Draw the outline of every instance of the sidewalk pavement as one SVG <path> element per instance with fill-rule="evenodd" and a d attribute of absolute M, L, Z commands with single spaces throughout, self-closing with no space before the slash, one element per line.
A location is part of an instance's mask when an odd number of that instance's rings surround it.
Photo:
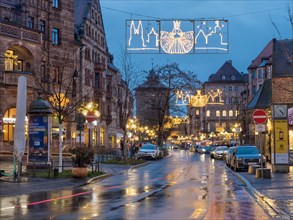
<path fill-rule="evenodd" d="M 240 179 L 243 184 L 245 184 L 249 191 L 256 197 L 258 202 L 265 204 L 274 214 L 270 213 L 278 218 L 285 219 L 293 219 L 293 168 L 291 165 L 289 173 L 272 173 L 272 179 L 257 179 L 254 174 L 250 174 L 246 171 L 238 172 L 230 171 Z M 150 163 L 149 161 L 147 163 L 135 166 L 126 165 L 104 164 L 100 164 L 100 171 L 107 173 L 96 178 L 74 179 L 62 179 L 58 178 L 54 179 L 22 177 L 22 181 L 19 183 L 13 180 L 13 177 L 5 177 L 0 178 L 0 198 L 4 196 L 12 196 L 59 189 L 64 189 L 70 187 L 76 187 L 84 185 L 115 174 L 123 171 Z M 12 162 L 4 161 L 0 161 L 0 170 L 5 167 L 5 171 L 14 169 Z M 271 168 L 270 163 L 267 168 Z"/>
<path fill-rule="evenodd" d="M 151 162 L 146 162 L 146 163 L 134 166 L 130 165 L 103 164 L 99 164 L 99 171 L 103 172 L 103 175 L 91 178 L 76 179 L 70 178 L 62 178 L 50 179 L 46 178 L 26 177 L 21 177 L 21 181 L 19 183 L 12 175 L 1 177 L 0 180 L 0 199 L 4 196 L 13 196 L 32 193 L 46 191 L 76 187 L 92 183 L 93 182 L 130 169 L 133 168 L 148 164 Z M 0 170 L 5 170 L 5 173 L 9 174 L 13 173 L 13 161 L 0 161 Z M 23 166 L 22 172 L 25 172 L 26 170 L 25 166 Z M 90 173 L 93 167 L 88 167 Z"/>
<path fill-rule="evenodd" d="M 293 168 L 291 165 L 289 173 L 272 173 L 272 178 L 268 179 L 269 178 L 260 179 L 262 178 L 256 178 L 254 174 L 250 174 L 246 171 L 238 172 L 233 172 L 249 189 L 256 196 L 260 202 L 264 202 L 266 204 L 282 219 L 293 219 Z M 271 169 L 271 163 L 266 166 Z"/>

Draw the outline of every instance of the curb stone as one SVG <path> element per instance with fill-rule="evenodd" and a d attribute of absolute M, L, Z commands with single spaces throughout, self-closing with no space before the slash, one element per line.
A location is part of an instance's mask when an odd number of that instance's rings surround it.
<path fill-rule="evenodd" d="M 281 219 L 286 219 L 290 220 L 291 218 L 284 210 L 278 207 L 274 201 L 275 200 L 270 199 L 262 194 L 250 184 L 250 183 L 245 177 L 240 174 L 232 172 L 233 174 L 237 176 L 239 180 L 249 188 L 254 194 L 268 205 L 273 211 L 279 215 Z"/>

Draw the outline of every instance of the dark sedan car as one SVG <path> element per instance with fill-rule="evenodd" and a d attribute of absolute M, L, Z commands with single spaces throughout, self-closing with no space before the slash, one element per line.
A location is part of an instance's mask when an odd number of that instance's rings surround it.
<path fill-rule="evenodd" d="M 261 165 L 261 158 L 262 156 L 263 166 L 264 168 L 266 164 L 265 156 L 261 155 L 257 147 L 255 146 L 237 146 L 234 150 L 231 156 L 230 165 L 236 172 L 241 169 L 248 169 L 249 165 Z"/>
<path fill-rule="evenodd" d="M 231 156 L 235 148 L 236 147 L 230 147 L 228 152 L 225 156 L 226 165 L 229 167 L 230 167 L 231 160 Z"/>

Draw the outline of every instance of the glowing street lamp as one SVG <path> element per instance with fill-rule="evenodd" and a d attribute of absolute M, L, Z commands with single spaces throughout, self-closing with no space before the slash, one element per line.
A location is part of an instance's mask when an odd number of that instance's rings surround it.
<path fill-rule="evenodd" d="M 94 126 L 93 122 L 97 120 L 100 116 L 100 112 L 98 110 L 98 104 L 93 102 L 88 102 L 90 103 L 83 103 L 79 109 L 79 112 L 83 114 L 85 117 L 88 123 L 89 138 L 89 142 L 88 145 L 90 149 L 91 147 L 91 131 L 94 127 Z"/>

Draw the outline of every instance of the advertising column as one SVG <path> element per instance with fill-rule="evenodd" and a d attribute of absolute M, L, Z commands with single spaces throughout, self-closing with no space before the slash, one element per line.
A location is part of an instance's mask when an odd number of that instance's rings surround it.
<path fill-rule="evenodd" d="M 29 118 L 29 161 L 50 161 L 49 146 L 50 140 L 49 129 L 50 123 L 48 115 L 30 115 Z"/>

